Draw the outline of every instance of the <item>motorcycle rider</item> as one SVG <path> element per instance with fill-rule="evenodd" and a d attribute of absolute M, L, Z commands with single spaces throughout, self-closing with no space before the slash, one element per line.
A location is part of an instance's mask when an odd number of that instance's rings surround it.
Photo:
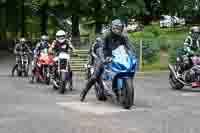
<path fill-rule="evenodd" d="M 49 48 L 49 53 L 54 53 L 53 51 L 55 50 L 55 56 L 59 56 L 57 55 L 61 52 L 59 51 L 64 51 L 68 53 L 69 53 L 71 49 L 72 52 L 75 52 L 75 49 L 72 44 L 70 40 L 66 38 L 66 34 L 65 31 L 61 30 L 59 30 L 58 32 L 57 30 L 56 36 L 56 40 L 54 40 Z M 54 78 L 55 79 L 57 75 L 55 71 Z M 72 89 L 72 84 L 71 82 L 70 85 L 71 88 L 69 89 Z M 71 78 L 72 76 L 72 71 L 70 74 Z M 70 67 L 69 70 L 70 72 Z M 64 46 L 66 47 L 63 47 Z"/>
<path fill-rule="evenodd" d="M 29 53 L 29 54 L 32 53 L 32 52 L 27 43 L 26 44 L 26 40 L 23 36 L 19 41 L 20 42 L 16 44 L 14 49 L 14 53 L 16 56 L 16 63 L 13 67 L 12 72 L 12 76 L 14 76 L 14 73 L 17 67 L 19 62 L 21 59 L 19 58 L 21 58 L 20 54 L 24 52 Z"/>
<path fill-rule="evenodd" d="M 32 72 L 34 73 L 36 68 L 36 65 L 38 57 L 39 56 L 41 51 L 46 48 L 48 49 L 50 45 L 48 42 L 49 41 L 49 37 L 46 35 L 42 35 L 41 38 L 40 42 L 36 44 L 36 46 L 34 50 L 34 53 L 33 66 Z"/>
<path fill-rule="evenodd" d="M 101 45 L 101 37 L 97 37 L 95 41 L 92 45 L 89 52 L 89 55 L 91 58 L 88 63 L 89 65 L 93 65 L 95 60 L 95 59 L 99 58 L 98 57 L 97 53 L 98 55 L 97 50 Z"/>
<path fill-rule="evenodd" d="M 104 69 L 104 64 L 105 64 L 109 63 L 112 56 L 112 50 L 116 48 L 120 45 L 122 44 L 126 46 L 128 49 L 127 38 L 128 37 L 123 34 L 123 30 L 124 26 L 120 19 L 116 19 L 112 21 L 111 27 L 110 31 L 105 33 L 105 35 L 102 39 L 102 42 L 100 46 L 97 50 L 98 56 L 101 58 L 96 61 L 95 70 L 94 74 L 91 77 L 86 84 L 85 88 L 82 91 L 80 95 L 81 98 L 80 101 L 84 101 L 85 98 L 88 92 L 93 85 L 97 82 L 99 83 L 101 89 L 106 93 L 104 89 L 104 87 L 101 78 L 102 73 L 103 75 Z M 106 97 L 103 99 L 101 100 L 106 100 Z M 117 95 L 117 92 L 116 93 Z"/>
<path fill-rule="evenodd" d="M 198 51 L 200 47 L 199 48 L 200 40 L 200 28 L 198 26 L 195 26 L 191 27 L 189 34 L 186 38 L 184 42 L 184 44 L 183 49 L 185 54 L 180 56 L 179 57 L 178 59 L 180 60 L 178 66 L 177 76 L 181 78 L 181 76 L 184 71 L 184 70 L 189 69 L 193 66 L 191 59 L 191 58 L 195 53 L 196 52 Z M 197 87 L 198 85 L 193 76 L 192 88 L 193 87 Z"/>

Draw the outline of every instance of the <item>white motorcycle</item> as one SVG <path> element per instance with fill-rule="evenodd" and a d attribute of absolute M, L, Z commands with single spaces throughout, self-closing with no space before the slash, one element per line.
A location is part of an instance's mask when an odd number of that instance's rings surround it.
<path fill-rule="evenodd" d="M 57 69 L 56 74 L 55 78 L 56 77 L 55 81 L 53 81 L 53 86 L 54 88 L 59 90 L 59 93 L 64 94 L 64 93 L 66 90 L 66 86 L 68 85 L 67 89 L 72 90 L 72 73 L 70 69 L 70 54 L 69 54 L 66 52 L 60 52 L 58 56 L 53 60 L 57 62 Z"/>

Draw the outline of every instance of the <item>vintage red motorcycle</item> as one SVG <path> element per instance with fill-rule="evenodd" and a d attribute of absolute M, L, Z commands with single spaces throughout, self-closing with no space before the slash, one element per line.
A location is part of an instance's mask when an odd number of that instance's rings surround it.
<path fill-rule="evenodd" d="M 32 73 L 32 78 L 31 82 L 34 83 L 35 78 L 37 82 L 44 82 L 48 85 L 49 85 L 52 77 L 53 77 L 54 71 L 54 63 L 53 56 L 49 54 L 48 53 L 48 49 L 44 49 L 43 52 L 42 50 L 38 58 L 37 59 L 36 68 L 35 72 Z"/>

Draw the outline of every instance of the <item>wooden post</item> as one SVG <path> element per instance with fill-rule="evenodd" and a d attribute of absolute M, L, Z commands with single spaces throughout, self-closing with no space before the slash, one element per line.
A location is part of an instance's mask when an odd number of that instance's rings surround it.
<path fill-rule="evenodd" d="M 142 57 L 143 53 L 142 48 L 142 43 L 143 43 L 141 39 L 140 42 L 140 50 L 139 63 L 139 70 L 140 72 L 143 71 L 143 57 L 142 59 L 143 55 Z"/>

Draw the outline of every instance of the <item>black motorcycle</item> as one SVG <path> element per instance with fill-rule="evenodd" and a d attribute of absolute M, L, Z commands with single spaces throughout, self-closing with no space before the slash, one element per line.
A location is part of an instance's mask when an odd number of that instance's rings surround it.
<path fill-rule="evenodd" d="M 64 52 L 60 52 L 58 56 L 55 60 L 57 63 L 56 62 L 57 69 L 55 73 L 55 79 L 53 79 L 53 87 L 54 89 L 58 89 L 59 91 L 59 93 L 64 94 L 64 93 L 66 90 L 67 87 L 70 90 L 72 90 L 72 71 L 70 69 L 70 55 L 68 53 Z"/>
<path fill-rule="evenodd" d="M 17 74 L 18 76 L 22 76 L 23 73 L 25 75 L 23 76 L 28 76 L 29 68 L 29 54 L 26 52 L 22 52 L 19 54 L 19 58 L 17 64 L 17 69 L 16 67 Z"/>
<path fill-rule="evenodd" d="M 176 62 L 175 64 L 169 64 L 169 67 L 168 65 L 170 72 L 169 77 L 169 81 L 171 88 L 176 90 L 180 90 L 185 86 L 192 86 L 192 82 L 197 81 L 200 83 L 200 56 L 195 55 L 195 56 L 190 57 L 186 56 L 183 56 L 183 58 L 177 57 Z M 184 71 L 180 74 L 178 75 L 177 71 L 178 71 L 180 63 L 182 63 L 185 65 L 181 65 L 185 68 Z"/>

